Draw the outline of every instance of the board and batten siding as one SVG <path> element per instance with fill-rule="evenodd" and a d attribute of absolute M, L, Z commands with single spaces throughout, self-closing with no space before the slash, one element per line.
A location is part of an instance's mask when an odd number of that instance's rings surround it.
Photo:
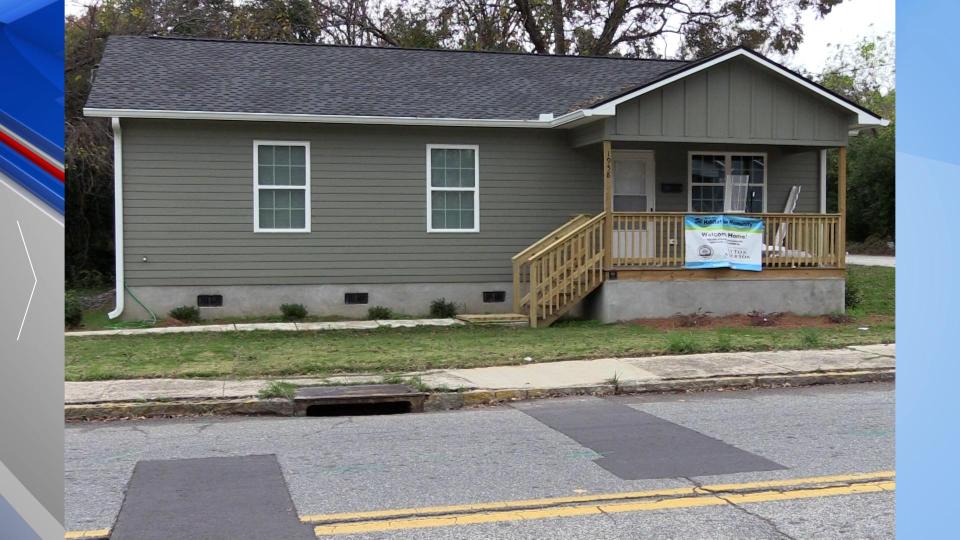
<path fill-rule="evenodd" d="M 571 136 L 574 146 L 590 145 L 602 139 L 619 140 L 730 142 L 757 144 L 791 144 L 813 146 L 846 146 L 852 114 L 830 101 L 747 59 L 736 58 L 697 73 L 618 105 L 615 116 L 574 130 Z"/>
<path fill-rule="evenodd" d="M 688 144 L 631 142 L 616 142 L 614 148 L 653 150 L 655 158 L 655 172 L 657 185 L 656 200 L 656 210 L 663 212 L 688 212 L 689 152 L 750 152 L 765 153 L 767 157 L 767 212 L 778 213 L 783 211 L 792 185 L 802 186 L 795 213 L 819 213 L 819 153 L 817 148 L 787 146 L 692 143 Z M 677 193 L 664 193 L 660 186 L 666 183 L 683 185 L 682 191 Z"/>
<path fill-rule="evenodd" d="M 497 282 L 511 280 L 511 257 L 578 213 L 598 213 L 602 208 L 602 170 L 597 152 L 572 150 L 563 131 L 193 121 L 123 119 L 124 268 L 129 286 L 146 286 Z M 312 216 L 310 233 L 253 233 L 253 140 L 310 140 Z M 426 148 L 427 144 L 479 144 L 480 233 L 426 233 Z"/>

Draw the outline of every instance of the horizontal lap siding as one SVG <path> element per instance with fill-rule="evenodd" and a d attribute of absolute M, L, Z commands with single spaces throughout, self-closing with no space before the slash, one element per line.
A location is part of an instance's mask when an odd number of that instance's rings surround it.
<path fill-rule="evenodd" d="M 135 286 L 486 282 L 511 280 L 510 257 L 577 213 L 597 213 L 603 204 L 599 156 L 569 149 L 565 133 L 552 131 L 225 122 L 152 121 L 124 121 L 124 181 L 125 267 L 128 284 Z M 312 233 L 253 233 L 252 151 L 254 139 L 311 141 Z M 480 149 L 480 233 L 426 233 L 426 144 L 477 144 Z"/>

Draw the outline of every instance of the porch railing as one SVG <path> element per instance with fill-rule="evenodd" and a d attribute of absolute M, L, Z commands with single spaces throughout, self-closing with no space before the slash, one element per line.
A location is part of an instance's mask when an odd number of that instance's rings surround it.
<path fill-rule="evenodd" d="M 764 214 L 736 214 L 741 216 L 758 217 L 764 219 L 764 237 L 762 257 L 762 266 L 766 268 L 842 268 L 844 264 L 841 239 L 841 214 L 782 214 L 768 213 Z M 614 212 L 612 221 L 611 258 L 612 266 L 648 269 L 683 268 L 685 252 L 683 219 L 686 213 L 674 213 L 654 212 L 634 213 Z"/>

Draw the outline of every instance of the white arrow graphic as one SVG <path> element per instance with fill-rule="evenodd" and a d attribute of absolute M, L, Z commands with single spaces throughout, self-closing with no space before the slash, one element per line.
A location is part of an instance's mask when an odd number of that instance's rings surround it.
<path fill-rule="evenodd" d="M 17 341 L 21 340 L 20 339 L 27 315 L 29 311 L 31 303 L 37 287 L 38 280 L 27 245 L 19 220 L 16 221 L 21 238 L 34 279 L 34 283 L 31 292 L 23 317 L 20 328 L 18 332 Z"/>

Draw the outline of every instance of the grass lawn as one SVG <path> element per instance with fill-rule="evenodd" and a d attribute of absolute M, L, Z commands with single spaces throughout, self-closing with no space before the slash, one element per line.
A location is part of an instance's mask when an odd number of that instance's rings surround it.
<path fill-rule="evenodd" d="M 475 367 L 523 363 L 526 356 L 538 362 L 580 358 L 722 351 L 822 348 L 894 341 L 894 270 L 889 268 L 849 267 L 849 281 L 863 293 L 863 303 L 851 311 L 852 322 L 814 327 L 757 327 L 676 329 L 665 331 L 630 323 L 603 325 L 590 321 L 566 321 L 545 329 L 485 327 L 430 327 L 357 331 L 295 332 L 239 332 L 95 337 L 71 337 L 66 340 L 66 380 L 90 380 L 150 377 L 219 377 L 230 378 L 303 375 L 322 376 L 340 373 L 385 373 L 456 367 Z"/>

